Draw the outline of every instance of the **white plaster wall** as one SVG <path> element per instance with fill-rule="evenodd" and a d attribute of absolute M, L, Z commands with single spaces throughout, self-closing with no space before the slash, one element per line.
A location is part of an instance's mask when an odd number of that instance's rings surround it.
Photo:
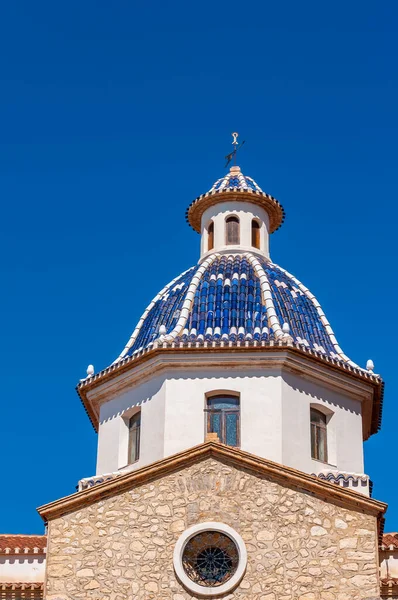
<path fill-rule="evenodd" d="M 282 453 L 283 463 L 306 472 L 315 472 L 324 471 L 329 466 L 334 469 L 360 474 L 364 473 L 361 403 L 320 385 L 288 372 L 284 372 L 282 391 L 283 449 Z M 326 413 L 332 412 L 327 427 L 328 451 L 328 464 L 311 459 L 310 434 L 310 405 L 315 405 Z"/>
<path fill-rule="evenodd" d="M 380 551 L 381 567 L 380 574 L 381 578 L 398 578 L 398 551 L 396 550 L 391 551 Z"/>
<path fill-rule="evenodd" d="M 277 462 L 281 462 L 281 378 L 280 373 L 270 373 L 265 377 L 261 370 L 249 372 L 232 368 L 220 370 L 207 369 L 202 375 L 197 372 L 173 372 L 173 378 L 167 381 L 165 433 L 165 456 L 170 455 L 203 442 L 206 434 L 204 413 L 206 394 L 234 392 L 240 394 L 241 416 L 241 447 L 248 452 L 269 458 Z"/>
<path fill-rule="evenodd" d="M 13 583 L 16 582 L 25 582 L 38 583 L 44 581 L 45 569 L 45 555 L 25 554 L 0 555 L 0 583 L 5 582 Z"/>
<path fill-rule="evenodd" d="M 132 388 L 101 406 L 98 439 L 98 447 L 96 475 L 109 473 L 126 466 L 128 458 L 128 427 L 126 421 L 136 409 L 141 409 L 141 432 L 140 459 L 133 465 L 137 468 L 160 459 L 164 457 L 165 393 L 165 377 L 158 376 Z"/>
<path fill-rule="evenodd" d="M 238 251 L 243 252 L 250 251 L 269 258 L 269 217 L 265 210 L 253 203 L 236 201 L 221 202 L 214 206 L 209 207 L 202 215 L 201 226 L 202 235 L 201 238 L 201 259 L 214 252 L 231 252 Z M 240 245 L 225 245 L 225 219 L 232 215 L 236 215 L 240 221 Z M 251 227 L 253 219 L 257 219 L 261 225 L 260 230 L 260 249 L 253 248 L 251 241 Z M 208 252 L 208 238 L 207 229 L 210 221 L 214 221 L 214 248 Z"/>
<path fill-rule="evenodd" d="M 362 428 L 360 403 L 284 370 L 263 370 L 256 367 L 241 369 L 226 366 L 223 370 L 206 366 L 201 369 L 177 368 L 166 371 L 160 376 L 138 385 L 102 406 L 98 450 L 97 475 L 115 471 L 127 465 L 128 431 L 125 420 L 135 408 L 141 407 L 141 445 L 140 460 L 129 468 L 134 469 L 199 444 L 205 440 L 205 399 L 208 392 L 221 393 L 229 391 L 240 394 L 241 408 L 241 448 L 249 452 L 309 473 L 324 470 L 329 466 L 311 459 L 310 444 L 310 404 L 317 403 L 334 412 L 328 426 L 329 460 L 333 460 L 333 469 L 363 474 Z"/>

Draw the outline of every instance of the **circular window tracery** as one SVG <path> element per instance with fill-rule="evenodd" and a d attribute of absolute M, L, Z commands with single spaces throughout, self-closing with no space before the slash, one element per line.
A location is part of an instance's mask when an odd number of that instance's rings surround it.
<path fill-rule="evenodd" d="M 213 597 L 222 595 L 231 590 L 239 583 L 243 576 L 246 568 L 247 556 L 245 544 L 239 534 L 230 527 L 221 523 L 209 522 L 195 525 L 184 532 L 180 537 L 174 549 L 174 567 L 177 575 L 182 584 L 189 590 L 200 596 L 209 596 Z"/>
<path fill-rule="evenodd" d="M 228 536 L 221 532 L 215 531 L 208 531 L 197 534 L 189 540 L 184 549 L 182 559 L 182 563 L 185 571 L 189 578 L 196 583 L 205 587 L 217 587 L 228 581 L 235 574 L 239 561 L 239 557 L 238 550 L 234 542 Z"/>

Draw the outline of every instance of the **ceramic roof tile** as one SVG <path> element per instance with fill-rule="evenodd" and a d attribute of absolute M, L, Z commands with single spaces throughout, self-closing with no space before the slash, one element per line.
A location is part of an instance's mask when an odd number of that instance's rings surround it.
<path fill-rule="evenodd" d="M 33 553 L 34 549 L 38 549 L 39 553 L 41 553 L 45 550 L 47 543 L 47 536 L 43 535 L 31 535 L 9 534 L 0 534 L 0 553 L 5 553 L 9 552 L 14 553 L 18 552 L 20 553 L 24 553 L 26 548 Z"/>
<path fill-rule="evenodd" d="M 306 288 L 299 289 L 300 283 L 277 265 L 265 259 L 259 259 L 260 266 L 266 277 L 271 294 L 271 302 L 277 318 L 272 326 L 270 319 L 271 309 L 266 304 L 259 277 L 251 262 L 251 255 L 225 255 L 215 255 L 210 263 L 198 277 L 197 267 L 193 267 L 177 278 L 154 299 L 120 358 L 130 356 L 151 344 L 163 333 L 168 337 L 176 330 L 188 292 L 192 287 L 192 297 L 183 326 L 175 338 L 189 340 L 204 339 L 208 340 L 228 339 L 233 343 L 240 339 L 267 340 L 279 337 L 283 323 L 287 323 L 294 341 L 331 357 L 340 359 L 339 349 L 331 335 L 331 330 L 323 319 L 313 296 L 305 292 Z M 280 329 L 275 329 L 276 322 Z"/>
<path fill-rule="evenodd" d="M 383 536 L 382 543 L 382 547 L 391 548 L 391 546 L 394 550 L 398 550 L 398 534 L 397 532 L 393 532 L 391 533 L 384 533 Z"/>
<path fill-rule="evenodd" d="M 240 190 L 250 191 L 254 190 L 262 194 L 264 193 L 258 184 L 250 177 L 243 175 L 238 167 L 232 167 L 231 169 L 224 177 L 217 180 L 210 189 L 208 193 L 212 193 L 217 191 Z"/>

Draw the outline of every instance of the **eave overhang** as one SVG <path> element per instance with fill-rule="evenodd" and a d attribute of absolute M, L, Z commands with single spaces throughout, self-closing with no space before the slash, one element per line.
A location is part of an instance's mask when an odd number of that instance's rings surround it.
<path fill-rule="evenodd" d="M 27 598 L 31 599 L 37 596 L 32 596 L 30 592 L 35 591 L 44 591 L 44 582 L 0 582 L 0 591 L 5 591 L 10 593 L 9 597 L 10 599 L 16 597 L 11 593 L 17 591 L 19 592 L 18 598 Z"/>
<path fill-rule="evenodd" d="M 396 599 L 398 595 L 398 578 L 390 577 L 380 579 L 381 598 L 389 598 Z"/>
<path fill-rule="evenodd" d="M 101 402 L 106 401 L 115 395 L 114 391 L 118 386 L 116 380 L 123 378 L 128 386 L 134 385 L 135 380 L 142 382 L 147 376 L 146 369 L 152 375 L 157 371 L 168 368 L 192 368 L 198 360 L 197 366 L 202 368 L 206 360 L 211 361 L 211 367 L 231 365 L 252 367 L 256 365 L 265 368 L 276 366 L 283 367 L 308 377 L 320 378 L 330 385 L 344 385 L 349 393 L 362 389 L 365 400 L 363 407 L 363 436 L 365 440 L 380 429 L 381 421 L 384 383 L 379 376 L 334 359 L 328 356 L 292 342 L 275 342 L 271 340 L 269 343 L 255 341 L 238 343 L 234 345 L 222 341 L 217 344 L 213 342 L 180 343 L 176 341 L 172 343 L 156 343 L 151 347 L 124 359 L 91 377 L 80 382 L 76 389 L 95 430 L 99 428 L 99 409 Z"/>
<path fill-rule="evenodd" d="M 260 206 L 268 213 L 270 224 L 270 233 L 275 232 L 283 224 L 285 217 L 285 212 L 279 201 L 271 195 L 255 190 L 232 188 L 228 188 L 221 191 L 218 190 L 210 191 L 196 198 L 189 206 L 186 211 L 186 220 L 193 229 L 200 234 L 201 230 L 201 221 L 203 213 L 210 207 L 221 202 L 237 201 L 242 202 L 249 202 Z"/>
<path fill-rule="evenodd" d="M 214 441 L 209 441 L 126 474 L 42 506 L 37 509 L 43 520 L 47 522 L 90 505 L 96 502 L 128 491 L 133 488 L 155 480 L 209 458 L 213 458 L 221 462 L 250 472 L 254 475 L 264 477 L 302 492 L 308 493 L 327 502 L 331 502 L 349 509 L 372 515 L 380 522 L 387 508 L 385 503 L 369 498 L 361 494 L 325 481 L 321 480 L 316 477 L 297 470 L 251 454 L 242 450 L 230 447 Z"/>
<path fill-rule="evenodd" d="M 42 555 L 46 553 L 47 539 L 47 535 L 11 534 L 0 534 L 0 555 L 18 555 L 23 560 L 27 560 L 32 555 Z"/>

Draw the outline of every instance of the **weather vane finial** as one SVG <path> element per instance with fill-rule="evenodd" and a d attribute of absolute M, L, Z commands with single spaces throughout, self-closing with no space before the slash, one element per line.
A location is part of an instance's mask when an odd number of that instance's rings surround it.
<path fill-rule="evenodd" d="M 236 155 L 238 150 L 242 147 L 245 142 L 246 141 L 242 141 L 239 145 L 239 143 L 237 139 L 239 135 L 236 131 L 232 133 L 233 140 L 232 144 L 234 148 L 232 152 L 228 154 L 225 158 L 227 162 L 226 163 L 225 168 L 229 165 L 232 160 L 234 161 L 234 166 L 236 166 Z"/>

